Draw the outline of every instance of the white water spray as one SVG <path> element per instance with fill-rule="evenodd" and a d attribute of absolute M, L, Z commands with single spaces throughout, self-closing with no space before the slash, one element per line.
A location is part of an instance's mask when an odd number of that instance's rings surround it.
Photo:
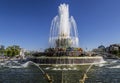
<path fill-rule="evenodd" d="M 72 15 L 70 18 L 69 13 L 69 5 L 65 4 L 61 4 L 58 8 L 59 8 L 58 13 L 60 13 L 56 16 L 55 16 L 53 20 L 52 20 L 50 32 L 49 42 L 50 46 L 51 47 L 55 48 L 56 47 L 76 47 L 80 46 L 77 44 L 79 44 L 78 35 L 76 23 Z"/>

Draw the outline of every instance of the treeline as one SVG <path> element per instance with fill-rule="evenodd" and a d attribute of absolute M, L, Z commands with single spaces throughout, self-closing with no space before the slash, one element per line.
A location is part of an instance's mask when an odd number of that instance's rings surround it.
<path fill-rule="evenodd" d="M 20 46 L 16 45 L 9 46 L 5 48 L 5 46 L 4 45 L 0 45 L 0 56 L 4 56 L 3 55 L 5 56 L 12 57 L 16 55 L 19 55 L 20 54 L 20 50 L 21 50 Z"/>

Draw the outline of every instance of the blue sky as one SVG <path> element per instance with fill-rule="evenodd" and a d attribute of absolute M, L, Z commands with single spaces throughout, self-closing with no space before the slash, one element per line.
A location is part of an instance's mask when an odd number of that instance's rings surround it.
<path fill-rule="evenodd" d="M 0 44 L 7 46 L 16 44 L 19 45 L 24 48 L 29 49 L 37 49 L 44 48 L 48 47 L 48 43 L 49 33 L 51 22 L 54 16 L 58 15 L 58 6 L 62 3 L 70 4 L 69 5 L 70 15 L 74 16 L 75 19 L 77 24 L 79 35 L 80 43 L 80 47 L 90 49 L 95 48 L 102 44 L 106 46 L 113 43 L 120 43 L 120 37 L 119 39 L 120 33 L 120 0 L 0 0 Z"/>

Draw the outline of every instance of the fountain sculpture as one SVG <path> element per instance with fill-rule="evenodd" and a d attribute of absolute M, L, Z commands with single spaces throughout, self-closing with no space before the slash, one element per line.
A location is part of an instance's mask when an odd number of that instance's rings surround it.
<path fill-rule="evenodd" d="M 69 15 L 69 5 L 67 4 L 61 4 L 58 9 L 58 12 L 59 14 L 53 18 L 51 25 L 49 41 L 50 48 L 49 46 L 48 50 L 47 48 L 43 54 L 44 57 L 36 57 L 32 58 L 32 62 L 33 61 L 37 63 L 44 64 L 63 64 L 61 65 L 70 64 L 77 64 L 77 65 L 81 63 L 87 63 L 100 62 L 102 59 L 102 57 L 81 57 L 83 56 L 82 53 L 83 52 L 81 48 L 79 48 L 78 29 L 77 31 L 77 28 L 76 23 L 73 17 Z"/>

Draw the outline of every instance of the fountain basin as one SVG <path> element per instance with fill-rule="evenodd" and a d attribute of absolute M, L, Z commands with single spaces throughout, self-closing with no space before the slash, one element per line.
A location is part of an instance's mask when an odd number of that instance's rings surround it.
<path fill-rule="evenodd" d="M 41 65 L 72 65 L 70 64 L 75 65 L 87 65 L 88 63 L 88 65 L 92 63 L 99 64 L 97 63 L 102 63 L 103 61 L 103 57 L 99 56 L 94 56 L 96 57 L 32 57 L 27 59 L 30 61 L 32 61 Z"/>

